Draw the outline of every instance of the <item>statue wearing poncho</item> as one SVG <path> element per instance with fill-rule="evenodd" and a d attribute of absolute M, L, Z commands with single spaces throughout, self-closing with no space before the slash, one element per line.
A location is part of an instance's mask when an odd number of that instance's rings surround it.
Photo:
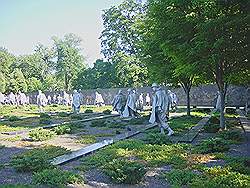
<path fill-rule="evenodd" d="M 133 89 L 128 89 L 128 95 L 127 100 L 124 111 L 123 112 L 123 117 L 128 117 L 130 116 L 135 117 L 136 113 L 136 98 L 137 98 L 135 93 L 131 90 Z"/>
<path fill-rule="evenodd" d="M 152 96 L 153 97 L 152 108 L 151 116 L 150 117 L 149 122 L 153 124 L 153 123 L 157 122 L 159 126 L 162 134 L 163 133 L 164 135 L 164 129 L 167 129 L 168 131 L 168 136 L 170 136 L 174 133 L 172 129 L 169 126 L 167 122 L 166 114 L 168 109 L 168 105 L 169 101 L 168 96 L 165 91 L 166 90 L 162 90 L 158 85 L 154 83 L 152 86 L 152 89 L 154 92 Z"/>
<path fill-rule="evenodd" d="M 115 96 L 112 102 L 113 110 L 117 111 L 122 117 L 122 111 L 124 110 L 125 102 L 125 97 L 122 92 L 123 91 L 119 90 L 118 94 Z"/>
<path fill-rule="evenodd" d="M 81 101 L 81 95 L 76 91 L 78 90 L 74 90 L 73 95 L 73 100 L 72 104 L 73 112 L 78 113 L 79 113 L 80 109 Z"/>

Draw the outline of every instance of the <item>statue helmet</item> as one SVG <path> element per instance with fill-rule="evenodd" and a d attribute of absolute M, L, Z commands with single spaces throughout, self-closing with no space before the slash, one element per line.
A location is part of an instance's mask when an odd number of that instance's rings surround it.
<path fill-rule="evenodd" d="M 160 86 L 156 83 L 153 83 L 151 87 L 153 88 L 154 87 L 158 87 Z"/>

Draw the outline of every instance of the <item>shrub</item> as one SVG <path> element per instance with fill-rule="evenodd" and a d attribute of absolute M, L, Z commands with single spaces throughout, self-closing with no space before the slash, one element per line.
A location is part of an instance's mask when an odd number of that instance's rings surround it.
<path fill-rule="evenodd" d="M 250 175 L 250 167 L 249 163 L 250 159 L 249 157 L 244 157 L 240 156 L 242 157 L 228 157 L 225 159 L 227 163 L 226 166 L 232 170 L 233 171 L 238 172 L 242 174 Z"/>
<path fill-rule="evenodd" d="M 139 125 L 144 123 L 145 122 L 145 118 L 143 117 L 139 117 L 141 118 L 134 118 L 129 121 L 129 124 L 135 125 Z"/>
<path fill-rule="evenodd" d="M 45 113 L 40 113 L 40 118 L 51 119 L 51 116 L 49 114 Z"/>
<path fill-rule="evenodd" d="M 87 109 L 83 112 L 86 113 L 93 113 L 93 110 L 91 109 Z"/>
<path fill-rule="evenodd" d="M 8 121 L 14 122 L 12 121 L 17 121 L 21 120 L 19 117 L 15 116 L 10 116 L 9 118 L 8 116 Z"/>
<path fill-rule="evenodd" d="M 208 108 L 195 108 L 191 111 L 195 112 L 208 113 L 209 113 L 212 111 Z"/>
<path fill-rule="evenodd" d="M 214 124 L 208 123 L 210 124 L 206 124 L 203 129 L 204 129 L 205 132 L 210 133 L 215 133 L 219 131 L 220 127 L 220 125 L 218 124 Z"/>
<path fill-rule="evenodd" d="M 51 168 L 52 166 L 49 160 L 60 155 L 67 153 L 67 150 L 63 148 L 54 146 L 45 146 L 47 147 L 32 149 L 21 154 L 19 154 L 13 157 L 10 164 L 18 171 L 25 172 L 36 171 L 44 169 Z"/>
<path fill-rule="evenodd" d="M 77 141 L 77 143 L 86 144 L 92 144 L 97 142 L 96 137 L 93 135 L 82 135 Z"/>
<path fill-rule="evenodd" d="M 236 114 L 236 109 L 232 108 L 226 108 L 226 113 L 229 114 Z"/>
<path fill-rule="evenodd" d="M 106 125 L 106 121 L 104 120 L 93 120 L 95 121 L 91 121 L 91 125 L 89 126 L 94 127 L 105 127 Z"/>
<path fill-rule="evenodd" d="M 187 185 L 192 182 L 199 177 L 198 176 L 198 175 L 193 173 L 193 172 L 189 170 L 178 169 L 174 169 L 170 172 L 165 174 L 165 176 L 168 182 L 170 182 L 171 185 L 175 187 L 179 187 Z"/>
<path fill-rule="evenodd" d="M 32 185 L 24 184 L 3 184 L 5 185 L 0 185 L 1 188 L 36 188 Z"/>
<path fill-rule="evenodd" d="M 50 106 L 54 107 L 58 107 L 58 105 L 57 104 L 53 104 Z"/>
<path fill-rule="evenodd" d="M 225 139 L 226 140 L 230 140 L 239 142 L 243 140 L 243 137 L 240 131 L 238 130 L 226 130 L 222 132 L 220 132 L 218 136 L 221 138 Z"/>
<path fill-rule="evenodd" d="M 220 120 L 219 120 L 218 116 L 214 115 L 213 114 L 209 120 L 209 123 L 212 124 L 220 124 Z"/>
<path fill-rule="evenodd" d="M 60 125 L 62 126 L 58 126 L 54 128 L 54 132 L 58 135 L 61 135 L 71 133 L 71 129 L 69 125 Z"/>
<path fill-rule="evenodd" d="M 59 112 L 58 115 L 60 117 L 68 117 L 70 114 L 66 112 Z"/>
<path fill-rule="evenodd" d="M 80 114 L 71 114 L 70 117 L 72 119 L 82 120 L 84 117 Z"/>
<path fill-rule="evenodd" d="M 48 130 L 41 128 L 36 128 L 38 129 L 34 129 L 29 132 L 29 137 L 34 141 L 44 141 L 50 139 L 56 135 L 57 134 L 53 131 Z"/>
<path fill-rule="evenodd" d="M 83 182 L 83 178 L 81 176 L 68 171 L 64 171 L 59 169 L 46 169 L 40 172 L 36 172 L 33 176 L 33 180 L 32 180 L 34 184 L 42 185 L 55 186 L 55 187 L 60 186 L 66 185 L 70 183 L 79 183 Z"/>
<path fill-rule="evenodd" d="M 230 147 L 229 148 L 229 143 L 226 141 L 220 138 L 211 138 L 213 139 L 204 140 L 196 147 L 196 151 L 198 151 L 200 153 L 208 153 L 221 152 L 228 151 Z"/>
<path fill-rule="evenodd" d="M 141 181 L 141 180 L 144 176 L 146 172 L 146 170 L 144 164 L 135 161 L 131 161 L 122 159 L 114 159 L 114 160 L 105 165 L 104 165 L 103 169 L 106 175 L 107 174 L 111 179 L 111 180 L 117 183 L 135 184 Z"/>
<path fill-rule="evenodd" d="M 40 118 L 39 121 L 40 124 L 48 125 L 52 123 L 50 122 L 52 122 L 50 118 Z"/>
<path fill-rule="evenodd" d="M 108 109 L 106 110 L 104 110 L 103 113 L 104 114 L 108 115 L 111 114 L 112 111 Z"/>
<path fill-rule="evenodd" d="M 151 144 L 156 144 L 160 145 L 167 144 L 171 143 L 171 141 L 165 134 L 157 133 L 150 133 L 148 134 L 147 134 L 145 139 L 144 140 L 146 143 Z"/>

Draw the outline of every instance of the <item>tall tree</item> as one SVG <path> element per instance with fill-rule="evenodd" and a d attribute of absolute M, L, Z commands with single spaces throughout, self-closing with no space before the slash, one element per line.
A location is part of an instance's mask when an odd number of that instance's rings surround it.
<path fill-rule="evenodd" d="M 65 91 L 70 89 L 72 80 L 75 79 L 78 72 L 84 68 L 84 59 L 82 55 L 81 54 L 81 39 L 77 36 L 73 34 L 66 34 L 63 39 L 60 39 L 56 37 L 53 37 L 55 52 L 56 50 L 57 59 L 55 68 L 58 77 L 64 80 L 64 87 Z"/>
<path fill-rule="evenodd" d="M 8 87 L 8 91 L 10 91 L 15 92 L 15 93 L 19 91 L 26 92 L 27 92 L 27 85 L 26 80 L 21 70 L 17 68 L 16 67 L 12 73 L 11 72 L 10 79 Z"/>
<path fill-rule="evenodd" d="M 94 64 L 95 65 L 91 68 L 86 69 L 82 71 L 77 75 L 77 79 L 75 79 L 73 83 L 73 87 L 76 89 L 90 89 L 103 88 L 107 88 L 116 87 L 118 83 L 117 84 L 117 79 L 114 65 L 109 62 L 106 62 L 102 60 L 98 59 Z"/>
<path fill-rule="evenodd" d="M 197 33 L 193 40 L 193 44 L 195 48 L 194 54 L 198 54 L 199 60 L 195 63 L 198 68 L 202 70 L 204 74 L 215 81 L 218 87 L 220 93 L 221 99 L 220 126 L 222 129 L 226 128 L 225 123 L 224 111 L 225 105 L 225 98 L 227 90 L 229 84 L 250 84 L 249 46 L 249 42 L 248 37 L 250 16 L 249 13 L 250 2 L 246 0 L 236 0 L 228 1 L 224 0 L 220 1 L 216 0 L 207 0 L 198 2 L 192 1 L 198 6 L 194 14 L 202 18 L 202 21 L 197 24 Z"/>
<path fill-rule="evenodd" d="M 140 49 L 138 44 L 141 39 L 140 31 L 138 26 L 139 26 L 145 14 L 145 6 L 143 3 L 133 0 L 126 0 L 117 6 L 114 6 L 104 11 L 103 18 L 104 29 L 101 35 L 101 51 L 106 59 L 114 64 L 115 64 L 117 75 L 121 86 L 141 86 L 147 83 L 147 73 L 146 68 L 138 56 Z"/>
<path fill-rule="evenodd" d="M 192 48 L 191 41 L 195 35 L 195 30 L 194 28 L 198 20 L 187 15 L 191 12 L 187 9 L 193 9 L 189 1 L 185 1 L 174 0 L 170 1 L 160 0 L 151 0 L 149 5 L 146 22 L 144 29 L 144 39 L 142 44 L 144 51 L 145 62 L 147 62 L 148 69 L 152 75 L 153 79 L 157 79 L 162 83 L 167 83 L 173 86 L 181 85 L 185 92 L 187 97 L 187 115 L 190 115 L 190 90 L 193 85 L 198 82 L 199 74 L 192 63 L 196 61 L 196 57 L 191 55 Z"/>

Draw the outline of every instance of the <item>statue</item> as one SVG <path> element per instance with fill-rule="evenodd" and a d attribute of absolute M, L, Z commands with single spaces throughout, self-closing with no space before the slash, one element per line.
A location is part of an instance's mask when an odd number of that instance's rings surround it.
<path fill-rule="evenodd" d="M 177 104 L 178 100 L 176 94 L 170 90 L 168 90 L 169 99 L 170 101 L 170 105 L 169 105 L 173 111 L 175 109 L 176 111 L 177 107 Z"/>
<path fill-rule="evenodd" d="M 105 105 L 104 102 L 102 95 L 98 92 L 96 90 L 95 95 L 95 104 L 100 107 L 100 106 L 104 106 Z"/>
<path fill-rule="evenodd" d="M 49 105 L 52 104 L 52 99 L 50 95 L 47 96 L 48 103 Z"/>
<path fill-rule="evenodd" d="M 143 106 L 144 102 L 143 94 L 142 92 L 139 96 L 139 99 L 137 100 L 138 106 L 137 104 L 138 108 L 136 108 L 142 111 L 143 110 Z"/>
<path fill-rule="evenodd" d="M 151 99 L 149 93 L 147 93 L 146 96 L 146 106 L 150 106 L 151 102 Z"/>
<path fill-rule="evenodd" d="M 221 98 L 220 93 L 221 92 L 217 91 L 217 96 L 216 107 L 215 107 L 217 111 L 221 111 Z"/>
<path fill-rule="evenodd" d="M 5 95 L 4 94 L 0 92 L 0 105 L 3 104 L 5 104 Z"/>
<path fill-rule="evenodd" d="M 124 111 L 123 112 L 123 117 L 128 117 L 130 116 L 135 117 L 137 113 L 136 110 L 136 95 L 132 89 L 128 89 L 128 95 Z"/>
<path fill-rule="evenodd" d="M 63 97 L 59 94 L 57 97 L 57 104 L 60 104 L 58 105 L 63 104 Z"/>
<path fill-rule="evenodd" d="M 81 98 L 80 94 L 76 91 L 78 90 L 74 90 L 73 93 L 73 100 L 72 104 L 73 112 L 75 113 L 79 113 L 81 104 Z"/>
<path fill-rule="evenodd" d="M 168 96 L 164 90 L 159 86 L 156 83 L 152 84 L 153 95 L 152 110 L 149 122 L 153 124 L 153 123 L 157 122 L 160 128 L 161 133 L 164 134 L 164 129 L 167 129 L 168 131 L 168 136 L 170 136 L 175 133 L 174 132 L 169 126 L 167 122 L 167 118 L 166 115 L 169 101 Z"/>
<path fill-rule="evenodd" d="M 245 96 L 246 102 L 245 107 L 246 117 L 250 111 L 250 87 L 248 88 L 247 88 Z"/>
<path fill-rule="evenodd" d="M 44 93 L 43 94 L 41 90 L 39 90 L 38 93 L 37 100 L 37 104 L 39 108 L 39 112 L 44 112 L 43 106 L 44 108 L 47 104 L 47 99 Z"/>
<path fill-rule="evenodd" d="M 122 90 L 119 90 L 117 94 L 114 98 L 112 102 L 113 110 L 117 111 L 122 118 L 122 113 L 124 109 L 125 105 L 125 97 L 122 92 Z"/>
<path fill-rule="evenodd" d="M 69 104 L 70 106 L 70 98 L 69 94 L 65 91 L 63 93 L 63 104 L 68 106 Z"/>
<path fill-rule="evenodd" d="M 9 103 L 12 105 L 16 105 L 16 97 L 13 93 L 12 91 L 8 96 Z"/>
<path fill-rule="evenodd" d="M 17 95 L 17 105 L 23 105 L 27 104 L 27 99 L 25 94 L 20 91 L 19 91 Z"/>

